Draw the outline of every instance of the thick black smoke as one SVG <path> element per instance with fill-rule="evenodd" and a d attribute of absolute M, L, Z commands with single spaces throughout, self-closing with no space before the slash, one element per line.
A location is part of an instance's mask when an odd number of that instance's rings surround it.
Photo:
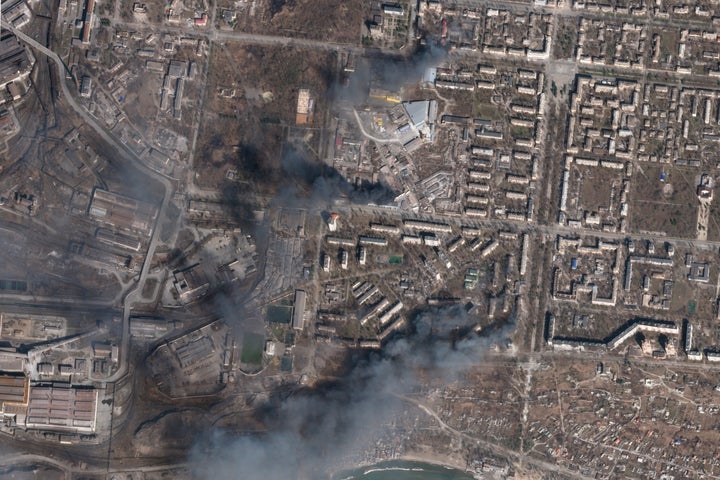
<path fill-rule="evenodd" d="M 219 431 L 197 446 L 190 463 L 195 466 L 194 477 L 203 480 L 279 480 L 305 478 L 314 480 L 328 477 L 328 472 L 348 467 L 350 462 L 372 446 L 372 441 L 385 431 L 386 426 L 402 409 L 402 396 L 410 394 L 419 386 L 418 372 L 430 372 L 449 382 L 481 361 L 490 344 L 508 334 L 512 325 L 490 337 L 469 336 L 457 341 L 438 336 L 436 327 L 448 323 L 452 330 L 474 323 L 461 307 L 453 307 L 426 312 L 417 316 L 410 334 L 390 342 L 381 353 L 365 356 L 358 355 L 350 359 L 354 365 L 342 379 L 331 384 L 298 393 L 266 407 L 260 419 L 268 431 L 261 435 L 237 438 Z"/>
<path fill-rule="evenodd" d="M 313 159 L 303 151 L 290 147 L 285 150 L 281 163 L 281 170 L 287 180 L 274 200 L 274 204 L 282 206 L 302 206 L 308 208 L 320 208 L 331 205 L 339 201 L 365 205 L 369 203 L 380 204 L 390 204 L 398 194 L 388 186 L 381 182 L 375 183 L 364 181 L 359 184 L 354 183 L 343 177 L 337 169 L 319 161 Z"/>
<path fill-rule="evenodd" d="M 363 181 L 357 184 L 351 179 L 345 179 L 339 171 L 316 158 L 315 154 L 305 150 L 302 146 L 287 142 L 280 160 L 280 168 L 274 167 L 261 148 L 254 145 L 243 145 L 237 152 L 235 162 L 252 187 L 229 184 L 222 189 L 223 203 L 229 206 L 228 215 L 237 223 L 247 226 L 248 220 L 253 218 L 253 211 L 259 207 L 253 200 L 254 193 L 273 191 L 275 195 L 271 203 L 276 206 L 299 206 L 307 208 L 320 208 L 341 201 L 357 204 L 390 204 L 400 192 L 394 191 L 382 182 L 374 183 Z M 428 68 L 437 66 L 447 59 L 447 51 L 433 46 L 421 46 L 408 56 L 391 56 L 384 54 L 358 58 L 355 71 L 332 87 L 328 93 L 339 114 L 346 114 L 351 123 L 355 123 L 351 108 L 366 104 L 371 86 L 393 92 L 399 91 L 404 85 L 417 85 Z"/>
<path fill-rule="evenodd" d="M 241 226 L 245 231 L 254 231 L 255 216 L 254 212 L 267 206 L 279 207 L 321 209 L 339 202 L 363 205 L 371 203 L 379 205 L 391 204 L 399 193 L 395 191 L 383 182 L 372 183 L 365 180 L 357 183 L 345 178 L 338 170 L 314 158 L 312 154 L 299 147 L 288 144 L 284 150 L 278 172 L 254 170 L 250 182 L 242 184 L 228 182 L 221 188 L 222 202 L 226 209 L 228 221 Z M 273 195 L 263 206 L 258 199 L 258 191 L 274 191 Z"/>

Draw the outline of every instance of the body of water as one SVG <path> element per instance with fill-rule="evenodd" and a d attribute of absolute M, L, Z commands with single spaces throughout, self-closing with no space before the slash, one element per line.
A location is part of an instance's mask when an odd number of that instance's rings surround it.
<path fill-rule="evenodd" d="M 462 471 L 437 465 L 429 464 L 420 462 L 404 461 L 388 461 L 335 475 L 332 480 L 473 480 L 471 475 Z"/>

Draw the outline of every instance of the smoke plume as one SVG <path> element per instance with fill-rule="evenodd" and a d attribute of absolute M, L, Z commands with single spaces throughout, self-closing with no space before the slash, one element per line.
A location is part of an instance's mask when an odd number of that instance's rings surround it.
<path fill-rule="evenodd" d="M 352 366 L 340 380 L 308 390 L 300 390 L 290 397 L 278 399 L 257 415 L 266 429 L 266 433 L 238 438 L 224 432 L 215 432 L 197 447 L 192 456 L 192 464 L 196 466 L 193 477 L 203 480 L 256 480 L 302 478 L 313 479 L 328 478 L 328 472 L 354 466 L 349 463 L 372 445 L 372 440 L 385 432 L 385 427 L 402 409 L 402 396 L 412 393 L 420 384 L 417 373 L 430 372 L 448 383 L 481 361 L 490 344 L 505 337 L 510 332 L 511 324 L 489 337 L 467 336 L 453 342 L 451 336 L 438 335 L 438 326 L 453 332 L 475 323 L 462 308 L 456 306 L 421 313 L 414 318 L 409 335 L 388 342 L 382 352 L 369 355 L 352 352 L 349 360 Z"/>
<path fill-rule="evenodd" d="M 300 150 L 290 147 L 285 152 L 281 160 L 281 168 L 285 177 L 289 180 L 274 200 L 274 204 L 280 206 L 302 206 L 308 208 L 320 208 L 331 205 L 338 201 L 343 201 L 354 204 L 390 204 L 398 194 L 382 182 L 372 183 L 365 181 L 359 184 L 352 183 L 333 167 L 312 158 Z"/>
<path fill-rule="evenodd" d="M 448 50 L 429 45 L 417 47 L 411 56 L 394 56 L 383 54 L 375 56 L 358 58 L 355 71 L 347 76 L 342 86 L 331 90 L 331 95 L 340 105 L 351 106 L 359 106 L 367 103 L 370 86 L 395 92 L 408 85 L 416 85 L 421 81 L 427 69 L 441 65 L 448 57 Z"/>

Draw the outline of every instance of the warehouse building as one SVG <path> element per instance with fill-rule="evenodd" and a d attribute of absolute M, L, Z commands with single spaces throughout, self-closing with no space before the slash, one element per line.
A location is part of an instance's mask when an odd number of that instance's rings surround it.
<path fill-rule="evenodd" d="M 96 188 L 93 192 L 92 199 L 88 211 L 89 216 L 99 223 L 113 227 L 113 228 L 146 236 L 150 235 L 154 227 L 157 214 L 157 209 L 153 205 L 114 193 Z"/>
<path fill-rule="evenodd" d="M 29 384 L 27 377 L 21 374 L 12 375 L 4 374 L 0 376 L 0 406 L 2 417 L 5 421 L 15 425 L 24 423 L 27 409 Z"/>
<path fill-rule="evenodd" d="M 0 38 L 0 88 L 4 88 L 8 83 L 26 78 L 32 68 L 33 62 L 26 49 L 19 42 L 15 36 L 6 31 Z"/>
<path fill-rule="evenodd" d="M 84 388 L 72 386 L 68 383 L 55 383 L 34 385 L 29 388 L 29 396 L 27 409 L 26 428 L 31 429 L 69 431 L 81 433 L 89 433 L 94 432 L 96 424 L 98 391 L 92 388 Z"/>
<path fill-rule="evenodd" d="M 306 305 L 306 292 L 302 290 L 296 290 L 295 292 L 293 313 L 292 320 L 293 328 L 297 330 L 302 330 L 304 327 L 304 317 Z"/>

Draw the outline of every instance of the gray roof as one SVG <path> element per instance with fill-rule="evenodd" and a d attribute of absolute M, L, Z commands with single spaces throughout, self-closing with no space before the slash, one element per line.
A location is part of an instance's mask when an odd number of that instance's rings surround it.
<path fill-rule="evenodd" d="M 405 110 L 410 118 L 415 127 L 419 127 L 423 125 L 427 122 L 428 116 L 429 105 L 430 101 L 417 101 L 413 102 L 408 102 L 404 103 Z"/>
<path fill-rule="evenodd" d="M 306 302 L 306 292 L 302 290 L 296 290 L 295 295 L 293 313 L 292 324 L 294 329 L 302 330 L 304 327 L 304 317 Z"/>

